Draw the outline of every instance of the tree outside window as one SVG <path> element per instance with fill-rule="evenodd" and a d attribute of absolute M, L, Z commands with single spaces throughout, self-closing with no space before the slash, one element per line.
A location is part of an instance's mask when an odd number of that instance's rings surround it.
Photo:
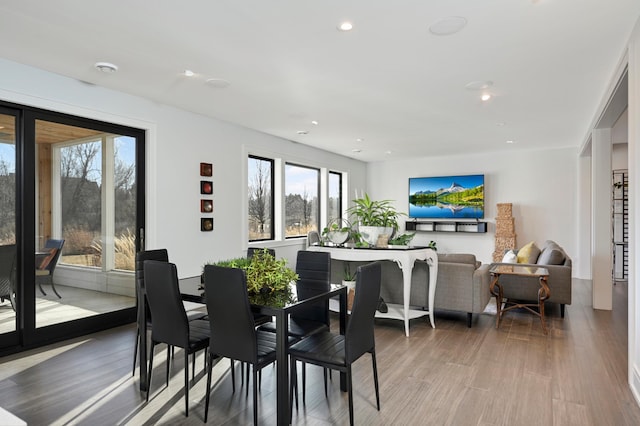
<path fill-rule="evenodd" d="M 273 218 L 273 177 L 274 161 L 270 159 L 262 158 L 253 156 L 249 156 L 248 161 L 248 221 L 249 241 L 268 240 L 274 239 Z"/>
<path fill-rule="evenodd" d="M 285 164 L 285 237 L 291 237 L 306 236 L 309 231 L 318 231 L 319 227 L 319 204 L 318 200 L 320 171 L 317 169 L 291 164 Z"/>

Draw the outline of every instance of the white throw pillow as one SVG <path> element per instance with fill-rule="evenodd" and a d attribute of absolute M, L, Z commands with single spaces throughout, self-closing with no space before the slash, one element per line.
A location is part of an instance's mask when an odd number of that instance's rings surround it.
<path fill-rule="evenodd" d="M 516 253 L 512 250 L 510 250 L 506 252 L 502 260 L 502 263 L 517 263 L 517 257 Z"/>

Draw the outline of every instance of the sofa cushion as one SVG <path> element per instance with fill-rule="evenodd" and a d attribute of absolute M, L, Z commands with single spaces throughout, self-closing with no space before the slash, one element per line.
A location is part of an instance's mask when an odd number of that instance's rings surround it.
<path fill-rule="evenodd" d="M 503 257 L 502 262 L 503 263 L 517 263 L 517 257 L 516 253 L 512 250 L 508 250 Z"/>
<path fill-rule="evenodd" d="M 565 255 L 563 251 L 559 247 L 547 246 L 541 253 L 537 261 L 537 264 L 542 265 L 560 265 L 564 264 L 565 259 Z"/>
<path fill-rule="evenodd" d="M 517 257 L 517 263 L 535 264 L 541 252 L 537 245 L 532 241 L 524 246 L 518 250 Z"/>
<path fill-rule="evenodd" d="M 465 263 L 474 265 L 474 267 L 477 267 L 477 263 L 476 260 L 475 255 L 471 254 L 451 253 L 448 254 L 438 253 L 438 262 L 459 263 Z"/>

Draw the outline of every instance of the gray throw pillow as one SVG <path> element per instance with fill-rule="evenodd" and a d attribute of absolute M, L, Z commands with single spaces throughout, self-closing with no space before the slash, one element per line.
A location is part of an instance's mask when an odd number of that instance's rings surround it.
<path fill-rule="evenodd" d="M 565 259 L 565 255 L 561 250 L 557 248 L 548 247 L 543 250 L 538 259 L 537 264 L 542 265 L 562 265 Z"/>

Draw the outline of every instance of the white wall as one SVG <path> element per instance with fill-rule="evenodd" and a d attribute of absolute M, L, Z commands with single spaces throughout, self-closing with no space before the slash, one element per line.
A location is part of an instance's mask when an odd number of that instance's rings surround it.
<path fill-rule="evenodd" d="M 517 247 L 533 240 L 540 244 L 549 239 L 557 241 L 567 252 L 574 262 L 578 262 L 576 249 L 577 149 L 558 149 L 554 150 L 498 152 L 460 156 L 440 157 L 427 157 L 415 159 L 370 163 L 367 173 L 369 195 L 377 199 L 392 199 L 396 201 L 396 207 L 405 213 L 408 209 L 408 177 L 478 174 L 485 174 L 485 220 L 491 222 L 487 234 L 439 233 L 418 233 L 412 242 L 418 245 L 434 240 L 440 252 L 459 252 L 472 253 L 483 262 L 490 263 L 494 249 L 495 219 L 497 212 L 496 203 L 512 203 L 517 237 Z"/>
<path fill-rule="evenodd" d="M 0 99 L 13 102 L 139 128 L 147 129 L 147 211 L 146 248 L 167 247 L 172 262 L 176 263 L 181 277 L 199 275 L 204 262 L 243 255 L 246 248 L 246 153 L 249 147 L 276 154 L 284 154 L 310 165 L 348 172 L 350 185 L 364 187 L 366 180 L 366 163 L 305 146 L 133 96 L 95 86 L 26 66 L 0 59 Z M 200 232 L 199 189 L 199 162 L 212 162 L 214 167 L 214 232 Z M 303 240 L 282 242 L 283 253 L 277 255 L 294 259 L 295 251 L 303 246 Z"/>
<path fill-rule="evenodd" d="M 640 170 L 640 151 L 639 147 L 640 139 L 640 20 L 638 20 L 630 40 L 628 55 L 629 95 L 629 105 L 628 109 L 629 119 L 629 152 L 629 178 L 631 184 L 629 190 L 629 251 L 628 310 L 629 317 L 628 330 L 628 360 L 629 364 L 628 375 L 629 382 L 636 401 L 640 403 L 640 339 L 638 335 L 640 331 L 640 293 L 637 289 L 637 278 L 640 265 L 640 226 L 636 225 L 640 222 L 640 192 L 633 183 L 639 182 L 638 174 Z"/>

